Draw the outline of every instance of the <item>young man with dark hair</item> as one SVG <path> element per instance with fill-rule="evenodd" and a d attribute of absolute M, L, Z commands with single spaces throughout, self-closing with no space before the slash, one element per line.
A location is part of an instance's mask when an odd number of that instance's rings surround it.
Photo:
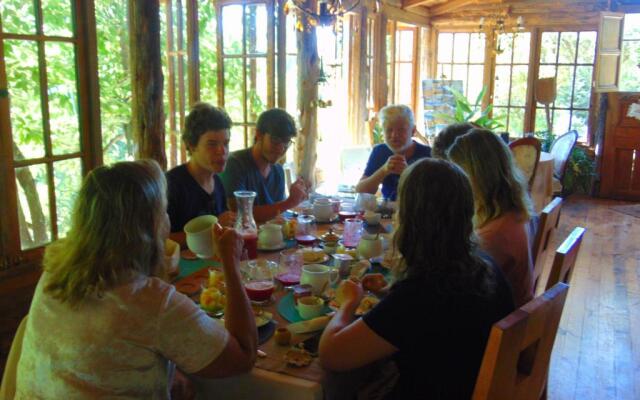
<path fill-rule="evenodd" d="M 278 162 L 285 154 L 297 132 L 295 121 L 287 112 L 281 109 L 271 109 L 264 112 L 259 116 L 256 127 L 255 141 L 252 147 L 234 152 L 229 158 L 228 164 L 224 172 L 221 176 L 228 198 L 228 204 L 231 209 L 235 209 L 234 191 L 243 190 L 255 191 L 257 195 L 254 205 L 254 217 L 259 223 L 275 217 L 285 210 L 296 206 L 307 197 L 309 188 L 307 183 L 301 178 L 295 181 L 289 189 L 289 197 L 285 199 L 285 181 L 283 168 Z"/>
<path fill-rule="evenodd" d="M 232 123 L 227 113 L 222 109 L 207 103 L 197 103 L 193 107 L 186 119 L 182 139 L 190 156 L 189 161 L 170 170 L 166 175 L 168 187 L 168 206 L 167 211 L 171 224 L 171 238 L 181 244 L 185 245 L 185 234 L 182 229 L 188 221 L 198 216 L 208 214 L 217 216 L 221 225 L 232 226 L 235 221 L 235 213 L 228 211 L 224 187 L 218 174 L 224 170 L 229 153 L 230 130 Z"/>

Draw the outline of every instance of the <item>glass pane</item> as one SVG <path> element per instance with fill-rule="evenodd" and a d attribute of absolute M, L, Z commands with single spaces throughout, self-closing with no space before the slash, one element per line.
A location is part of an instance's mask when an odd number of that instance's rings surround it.
<path fill-rule="evenodd" d="M 530 32 L 522 32 L 515 35 L 513 61 L 514 63 L 525 64 L 529 64 L 530 46 Z"/>
<path fill-rule="evenodd" d="M 8 33 L 29 34 L 33 34 L 36 32 L 34 7 L 34 1 L 16 0 L 3 0 L 0 4 L 0 19 L 2 23 L 2 31 Z"/>
<path fill-rule="evenodd" d="M 258 53 L 263 54 L 267 52 L 267 19 L 266 4 L 252 4 L 246 6 L 246 15 L 245 26 L 247 37 L 246 49 L 248 54 L 254 54 Z"/>
<path fill-rule="evenodd" d="M 55 36 L 72 37 L 73 34 L 71 0 L 41 0 L 43 16 L 43 31 L 46 36 Z"/>
<path fill-rule="evenodd" d="M 496 55 L 496 64 L 509 64 L 511 63 L 513 40 L 513 34 L 499 34 L 497 40 L 497 47 L 501 49 L 501 53 Z"/>
<path fill-rule="evenodd" d="M 414 43 L 413 45 L 414 34 L 414 30 L 402 30 L 397 32 L 397 36 L 398 41 L 396 45 L 396 50 L 398 54 L 398 61 L 412 61 L 413 57 Z"/>
<path fill-rule="evenodd" d="M 470 42 L 471 40 L 470 48 L 469 63 L 484 63 L 485 47 L 485 34 L 479 34 L 475 33 L 470 35 Z"/>
<path fill-rule="evenodd" d="M 438 67 L 440 68 L 438 75 L 438 79 L 452 79 L 452 64 L 442 64 Z"/>
<path fill-rule="evenodd" d="M 230 137 L 230 143 L 229 148 L 230 152 L 246 148 L 244 136 L 245 128 L 244 126 L 232 126 Z M 249 140 L 248 146 L 250 146 L 254 143 L 254 139 L 252 136 Z"/>
<path fill-rule="evenodd" d="M 509 105 L 510 81 L 510 73 L 511 67 L 507 65 L 505 66 L 496 66 L 495 71 L 494 95 L 493 102 L 494 105 Z"/>
<path fill-rule="evenodd" d="M 507 131 L 508 127 L 507 124 L 508 108 L 500 107 L 494 107 L 493 112 L 493 118 L 499 122 L 503 124 L 504 128 L 499 128 Z"/>
<path fill-rule="evenodd" d="M 525 106 L 526 102 L 527 87 L 528 73 L 528 65 L 515 65 L 512 70 L 511 97 L 511 105 L 521 106 Z"/>
<path fill-rule="evenodd" d="M 515 136 L 521 136 L 524 131 L 524 116 L 525 112 L 524 108 L 511 108 L 509 112 L 509 124 L 508 131 Z"/>
<path fill-rule="evenodd" d="M 243 92 L 244 88 L 243 77 L 243 63 L 241 59 L 226 59 L 224 62 L 224 106 L 230 117 L 233 122 L 240 123 L 244 121 L 243 112 Z"/>
<path fill-rule="evenodd" d="M 453 33 L 440 33 L 438 36 L 438 52 L 437 61 L 440 63 L 446 63 L 452 61 L 453 37 Z"/>
<path fill-rule="evenodd" d="M 223 34 L 223 50 L 224 54 L 242 54 L 243 26 L 243 5 L 230 5 L 222 8 Z"/>
<path fill-rule="evenodd" d="M 596 47 L 596 42 L 597 36 L 596 32 L 580 32 L 579 41 L 578 58 L 577 63 L 593 64 L 595 55 Z"/>
<path fill-rule="evenodd" d="M 556 32 L 542 32 L 541 51 L 540 62 L 549 64 L 556 63 L 557 52 L 558 36 L 559 34 Z"/>
<path fill-rule="evenodd" d="M 16 160 L 37 158 L 45 156 L 43 126 L 43 120 L 40 99 L 40 83 L 37 50 L 36 42 L 27 41 L 5 40 L 5 59 L 9 93 L 11 98 L 10 107 L 10 115 L 13 137 L 19 151 L 15 151 L 14 158 Z"/>
<path fill-rule="evenodd" d="M 568 108 L 571 106 L 573 78 L 574 66 L 558 66 L 558 71 L 556 85 L 557 94 L 555 103 L 555 107 L 564 107 Z"/>
<path fill-rule="evenodd" d="M 397 103 L 403 104 L 407 105 L 411 107 L 412 101 L 412 88 L 413 84 L 412 79 L 412 75 L 413 65 L 410 63 L 404 63 L 396 65 L 396 99 Z"/>
<path fill-rule="evenodd" d="M 28 167 L 18 168 L 15 170 L 16 174 L 16 184 L 18 189 L 17 193 L 21 248 L 24 250 L 40 246 L 48 243 L 51 239 L 51 220 L 49 210 L 49 200 L 46 168 L 44 164 L 39 164 Z"/>
<path fill-rule="evenodd" d="M 199 53 L 200 59 L 200 99 L 213 104 L 217 104 L 217 62 L 216 19 L 216 8 L 210 0 L 200 0 L 198 7 L 199 39 L 199 43 L 200 49 Z M 165 82 L 168 77 L 165 76 Z"/>
<path fill-rule="evenodd" d="M 297 31 L 295 28 L 296 19 L 294 13 L 291 13 L 286 16 L 286 33 L 285 31 L 286 39 L 286 53 L 297 53 Z"/>
<path fill-rule="evenodd" d="M 454 62 L 459 63 L 467 63 L 469 56 L 469 33 L 456 33 L 454 37 Z"/>
<path fill-rule="evenodd" d="M 579 141 L 586 141 L 588 132 L 588 111 L 573 111 L 571 121 L 571 129 L 575 129 L 579 134 Z"/>
<path fill-rule="evenodd" d="M 81 159 L 77 158 L 62 161 L 54 163 L 54 179 L 56 202 L 57 224 L 59 238 L 65 237 L 70 227 L 72 211 L 76 196 L 81 185 L 82 177 L 82 166 Z"/>
<path fill-rule="evenodd" d="M 574 91 L 573 107 L 578 108 L 589 108 L 591 91 L 592 73 L 593 67 L 589 66 L 578 66 L 576 69 L 576 75 Z"/>
<path fill-rule="evenodd" d="M 574 63 L 576 58 L 577 32 L 561 32 L 560 35 L 559 63 Z"/>
<path fill-rule="evenodd" d="M 52 150 L 54 155 L 66 154 L 80 151 L 79 117 L 76 87 L 75 64 L 75 57 L 73 43 L 48 42 L 44 45 L 47 62 L 48 91 L 49 103 L 49 118 Z"/>
<path fill-rule="evenodd" d="M 556 66 L 554 65 L 540 65 L 539 72 L 539 78 L 543 78 L 554 77 L 556 73 Z"/>
<path fill-rule="evenodd" d="M 467 65 L 465 64 L 459 65 L 461 64 L 454 64 L 453 67 L 452 79 L 454 80 L 458 80 L 462 81 L 463 86 L 463 92 L 466 92 L 467 76 Z"/>
<path fill-rule="evenodd" d="M 547 126 L 545 110 L 544 108 L 537 108 L 535 112 L 535 116 L 534 131 L 548 131 Z"/>
<path fill-rule="evenodd" d="M 570 128 L 570 110 L 553 110 L 552 122 L 553 130 L 556 134 L 561 134 L 568 131 Z"/>
<path fill-rule="evenodd" d="M 624 22 L 624 40 L 633 39 L 640 39 L 640 13 L 631 13 L 625 15 Z"/>
<path fill-rule="evenodd" d="M 481 65 L 469 65 L 469 78 L 467 91 L 467 95 L 470 101 L 474 101 L 480 93 L 483 87 L 483 79 L 484 67 Z"/>
<path fill-rule="evenodd" d="M 253 58 L 247 60 L 247 78 L 248 82 L 247 93 L 247 98 L 248 122 L 256 122 L 259 114 L 267 109 L 267 63 L 266 58 Z"/>
<path fill-rule="evenodd" d="M 287 56 L 286 75 L 286 108 L 289 113 L 294 116 L 297 115 L 297 98 L 298 94 L 297 85 L 297 56 Z"/>
<path fill-rule="evenodd" d="M 131 134 L 130 120 L 131 116 L 131 80 L 129 74 L 129 39 L 127 23 L 128 13 L 126 2 L 96 1 L 95 8 L 97 43 L 98 71 L 100 90 L 100 104 L 103 158 L 106 165 L 118 161 L 134 159 L 135 148 Z M 170 80 L 166 76 L 164 80 L 167 85 Z"/>
<path fill-rule="evenodd" d="M 636 41 L 623 41 L 621 68 L 620 89 L 623 91 L 640 91 L 640 79 L 638 79 L 638 69 L 637 65 L 640 61 L 640 40 Z"/>

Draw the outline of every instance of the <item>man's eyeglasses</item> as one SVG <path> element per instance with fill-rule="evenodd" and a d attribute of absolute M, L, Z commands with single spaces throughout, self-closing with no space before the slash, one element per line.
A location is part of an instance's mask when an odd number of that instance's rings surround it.
<path fill-rule="evenodd" d="M 271 143 L 275 145 L 282 145 L 286 148 L 290 146 L 293 142 L 293 140 L 289 138 L 283 138 L 272 135 L 270 135 L 269 134 Z"/>

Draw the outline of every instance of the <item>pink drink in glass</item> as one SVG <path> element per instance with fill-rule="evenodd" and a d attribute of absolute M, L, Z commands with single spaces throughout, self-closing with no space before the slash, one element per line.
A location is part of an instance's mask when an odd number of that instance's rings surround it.
<path fill-rule="evenodd" d="M 252 260 L 257 258 L 257 244 L 258 238 L 257 233 L 253 232 L 249 232 L 242 235 L 244 243 L 244 249 L 246 250 L 248 258 Z"/>
<path fill-rule="evenodd" d="M 252 281 L 245 283 L 245 289 L 250 300 L 257 302 L 265 302 L 270 300 L 275 288 L 274 282 L 271 280 L 266 280 L 264 281 Z"/>

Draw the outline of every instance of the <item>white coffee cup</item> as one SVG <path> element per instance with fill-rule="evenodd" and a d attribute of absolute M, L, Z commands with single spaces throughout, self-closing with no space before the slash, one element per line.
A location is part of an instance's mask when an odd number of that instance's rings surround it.
<path fill-rule="evenodd" d="M 302 267 L 302 271 L 300 280 L 300 284 L 308 284 L 312 286 L 312 293 L 317 296 L 321 295 L 328 286 L 337 282 L 339 276 L 337 270 L 321 264 L 310 264 Z"/>
<path fill-rule="evenodd" d="M 218 221 L 217 217 L 210 215 L 203 215 L 190 220 L 184 227 L 184 231 L 186 234 L 186 240 L 188 248 L 200 258 L 211 258 L 215 253 L 213 245 L 213 227 Z"/>
<path fill-rule="evenodd" d="M 323 299 L 317 296 L 306 296 L 298 299 L 296 307 L 301 318 L 305 319 L 311 319 L 323 315 L 324 311 L 324 303 Z"/>
<path fill-rule="evenodd" d="M 282 226 L 278 224 L 272 223 L 268 223 L 260 226 L 258 237 L 259 247 L 266 248 L 273 248 L 282 245 L 284 240 L 282 230 Z"/>
<path fill-rule="evenodd" d="M 368 259 L 374 257 L 382 255 L 383 251 L 383 243 L 382 238 L 378 235 L 363 235 L 357 247 L 357 251 L 359 256 L 364 259 Z"/>
<path fill-rule="evenodd" d="M 333 218 L 334 214 L 334 208 L 329 199 L 327 198 L 321 198 L 314 201 L 313 206 L 313 214 L 318 221 L 329 221 Z"/>

